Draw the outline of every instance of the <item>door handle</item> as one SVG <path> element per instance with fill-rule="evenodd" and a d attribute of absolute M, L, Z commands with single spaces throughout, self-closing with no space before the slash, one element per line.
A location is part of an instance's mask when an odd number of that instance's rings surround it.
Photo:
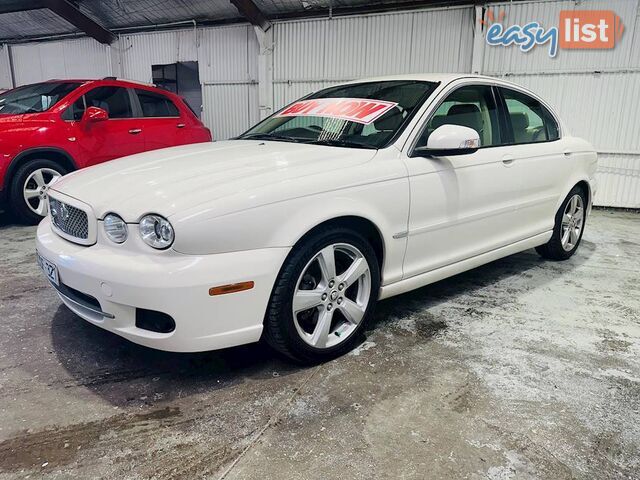
<path fill-rule="evenodd" d="M 564 155 L 568 157 L 572 155 L 573 152 L 567 149 L 568 150 L 564 150 Z"/>
<path fill-rule="evenodd" d="M 185 124 L 183 123 L 178 123 L 177 126 L 177 128 L 184 128 L 185 126 Z"/>
<path fill-rule="evenodd" d="M 132 135 L 138 134 L 142 132 L 142 129 L 138 128 L 134 128 L 136 129 L 131 129 L 127 132 L 130 134 L 134 134 Z"/>
<path fill-rule="evenodd" d="M 511 155 L 504 155 L 502 158 L 502 163 L 506 166 L 510 166 L 514 163 L 515 159 L 515 157 Z"/>

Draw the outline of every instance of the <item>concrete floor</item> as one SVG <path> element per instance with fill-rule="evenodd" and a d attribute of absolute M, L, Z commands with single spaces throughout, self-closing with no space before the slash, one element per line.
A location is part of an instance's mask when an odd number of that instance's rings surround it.
<path fill-rule="evenodd" d="M 265 479 L 490 478 L 609 479 L 640 478 L 640 215 L 629 213 L 597 211 L 589 219 L 580 252 L 566 263 L 543 261 L 531 250 L 380 304 L 375 321 L 359 349 L 342 358 L 315 368 L 299 368 L 274 357 L 268 349 L 257 345 L 204 354 L 169 354 L 138 347 L 83 321 L 62 306 L 37 269 L 34 258 L 33 228 L 0 226 L 0 319 L 4 330 L 0 338 L 0 479 L 48 476 L 52 478 L 192 478 Z"/>

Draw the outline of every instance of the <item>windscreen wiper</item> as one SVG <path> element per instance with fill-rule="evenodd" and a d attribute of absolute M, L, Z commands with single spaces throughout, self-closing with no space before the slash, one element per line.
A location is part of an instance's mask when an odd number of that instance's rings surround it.
<path fill-rule="evenodd" d="M 312 144 L 334 146 L 356 148 L 373 149 L 377 149 L 377 147 L 372 145 L 362 143 L 343 139 L 319 139 L 308 142 Z"/>
<path fill-rule="evenodd" d="M 257 140 L 274 140 L 278 141 L 299 142 L 306 142 L 307 139 L 300 138 L 270 133 L 254 133 L 240 136 L 235 138 L 240 140 L 244 139 Z"/>

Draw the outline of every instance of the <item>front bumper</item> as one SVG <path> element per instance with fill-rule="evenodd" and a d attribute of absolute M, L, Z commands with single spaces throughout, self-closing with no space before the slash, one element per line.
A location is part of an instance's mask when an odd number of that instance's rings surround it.
<path fill-rule="evenodd" d="M 38 227 L 36 245 L 40 255 L 57 266 L 60 282 L 70 288 L 96 299 L 104 316 L 85 308 L 59 292 L 60 299 L 73 311 L 87 321 L 139 344 L 162 350 L 180 352 L 208 351 L 258 341 L 262 333 L 263 319 L 276 276 L 290 248 L 274 248 L 198 256 L 181 254 L 173 251 L 151 252 L 147 255 L 123 248 L 99 243 L 90 247 L 78 245 L 63 239 L 51 230 L 49 218 L 45 218 Z M 170 315 L 175 322 L 175 329 L 169 333 L 159 333 L 135 327 L 136 309 L 154 310 Z M 254 288 L 245 291 L 216 296 L 209 296 L 210 287 L 253 280 Z"/>

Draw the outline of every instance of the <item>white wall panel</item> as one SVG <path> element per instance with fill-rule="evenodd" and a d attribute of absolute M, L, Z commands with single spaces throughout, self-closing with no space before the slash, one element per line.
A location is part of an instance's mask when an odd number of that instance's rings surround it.
<path fill-rule="evenodd" d="M 415 25 L 424 14 L 407 13 L 409 14 L 378 15 L 360 18 L 360 21 L 366 21 L 366 33 L 364 39 L 357 39 L 356 43 L 360 48 L 364 47 L 365 67 L 360 76 L 373 76 L 412 71 L 413 65 L 411 56 L 413 49 L 412 43 L 415 39 L 414 32 Z"/>
<path fill-rule="evenodd" d="M 9 46 L 5 44 L 0 44 L 0 90 L 10 89 L 12 86 L 10 66 L 9 55 Z"/>
<path fill-rule="evenodd" d="M 557 56 L 551 59 L 548 54 L 548 44 L 534 47 L 531 51 L 523 54 L 515 44 L 508 47 L 486 45 L 485 50 L 483 72 L 488 74 L 509 72 L 513 73 L 558 71 L 569 72 L 578 72 L 639 67 L 638 38 L 640 32 L 636 32 L 638 0 L 591 0 L 587 2 L 562 1 L 518 2 L 499 4 L 490 4 L 494 14 L 502 10 L 507 14 L 502 25 L 525 24 L 531 21 L 538 21 L 546 29 L 559 26 L 560 10 L 613 10 L 622 20 L 625 26 L 625 31 L 621 40 L 613 50 L 569 50 L 559 49 Z"/>
<path fill-rule="evenodd" d="M 153 82 L 151 66 L 155 64 L 168 64 L 180 61 L 197 61 L 197 45 L 199 32 L 190 29 L 186 30 L 129 35 L 122 35 L 119 42 L 122 77 L 149 83 Z"/>
<path fill-rule="evenodd" d="M 212 108 L 205 108 L 203 115 L 203 121 L 212 131 L 214 139 L 221 140 L 235 136 L 245 131 L 253 124 L 257 123 L 259 116 L 257 93 L 257 85 L 253 84 L 248 85 L 238 84 L 212 84 L 203 86 L 203 103 Z"/>
<path fill-rule="evenodd" d="M 630 41 L 629 37 L 626 37 L 628 42 L 631 41 L 631 49 L 629 57 L 629 65 L 637 68 L 640 67 L 640 0 L 638 0 L 638 4 L 636 14 L 636 16 L 633 33 L 634 32 L 633 38 Z"/>
<path fill-rule="evenodd" d="M 106 46 L 88 38 L 50 42 L 21 44 L 12 46 L 12 52 L 16 85 L 22 85 L 54 78 L 100 78 L 111 74 L 110 47 Z"/>
<path fill-rule="evenodd" d="M 411 47 L 411 59 L 407 69 L 402 72 L 420 73 L 427 72 L 471 72 L 471 67 L 473 44 L 473 8 L 456 8 L 458 9 L 437 10 L 414 13 L 413 33 Z"/>
<path fill-rule="evenodd" d="M 277 23 L 273 26 L 274 30 L 274 50 L 273 54 L 274 70 L 274 82 L 285 81 L 317 79 L 324 77 L 325 36 L 326 20 L 310 20 L 281 23 Z"/>
<path fill-rule="evenodd" d="M 275 24 L 274 71 L 274 105 L 276 109 L 285 103 L 320 87 L 356 78 L 404 73 L 451 71 L 470 71 L 472 50 L 472 29 L 473 7 L 438 9 L 327 19 L 284 22 Z"/>
<path fill-rule="evenodd" d="M 255 34 L 250 26 L 243 25 L 226 27 L 182 30 L 168 32 L 127 35 L 120 38 L 121 77 L 152 83 L 152 64 L 168 64 L 180 61 L 198 61 L 200 80 L 203 92 L 203 122 L 213 131 L 215 139 L 224 139 L 240 133 L 257 121 L 258 102 L 256 92 L 258 46 Z"/>
<path fill-rule="evenodd" d="M 597 174 L 598 184 L 598 191 L 594 199 L 595 205 L 624 207 L 627 208 L 640 208 L 640 155 L 600 154 L 599 159 L 599 165 Z"/>
<path fill-rule="evenodd" d="M 248 82 L 257 80 L 257 66 L 258 44 L 253 28 L 249 26 L 236 26 L 203 30 L 198 51 L 200 78 L 202 82 Z"/>

